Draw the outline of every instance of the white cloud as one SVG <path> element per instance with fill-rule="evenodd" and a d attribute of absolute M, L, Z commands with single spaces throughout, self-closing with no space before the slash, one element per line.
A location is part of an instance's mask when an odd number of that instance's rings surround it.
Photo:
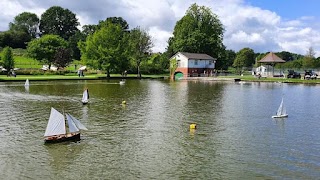
<path fill-rule="evenodd" d="M 167 45 L 167 40 L 172 34 L 176 22 L 181 19 L 191 4 L 196 3 L 210 8 L 219 18 L 225 27 L 224 42 L 228 49 L 232 49 L 236 51 L 246 47 L 253 48 L 255 52 L 278 51 L 287 51 L 296 53 L 305 54 L 306 50 L 312 46 L 317 54 L 315 55 L 320 57 L 320 33 L 319 28 L 316 22 L 317 17 L 305 16 L 295 19 L 283 19 L 275 12 L 256 7 L 249 5 L 243 0 L 167 0 L 163 1 L 151 0 L 121 0 L 117 1 L 109 0 L 97 0 L 93 3 L 85 0 L 70 0 L 66 1 L 60 0 L 53 1 L 21 0 L 1 0 L 0 5 L 0 31 L 8 30 L 8 23 L 13 20 L 14 16 L 26 11 L 36 13 L 39 17 L 47 9 L 52 6 L 59 6 L 69 9 L 76 14 L 80 21 L 81 25 L 90 24 L 97 24 L 99 20 L 103 20 L 109 17 L 115 16 L 122 17 L 128 22 L 131 28 L 139 26 L 148 30 L 154 41 L 154 51 L 164 51 Z"/>

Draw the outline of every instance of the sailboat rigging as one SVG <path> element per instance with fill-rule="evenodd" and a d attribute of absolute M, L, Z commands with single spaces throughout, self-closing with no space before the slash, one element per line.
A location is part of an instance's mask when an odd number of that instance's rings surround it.
<path fill-rule="evenodd" d="M 284 105 L 283 98 L 282 99 L 280 105 L 277 111 L 276 115 L 272 116 L 272 118 L 281 118 L 288 117 L 288 114 L 286 113 L 286 109 Z"/>
<path fill-rule="evenodd" d="M 71 115 L 69 113 L 63 114 L 58 111 L 52 107 L 49 119 L 44 136 L 45 138 L 45 143 L 53 143 L 67 141 L 72 140 L 76 141 L 80 140 L 80 130 L 87 130 L 87 129 L 81 122 Z M 68 132 L 66 127 L 66 126 L 68 126 Z"/>
<path fill-rule="evenodd" d="M 85 104 L 89 103 L 88 102 L 89 97 L 89 93 L 88 89 L 85 89 L 83 93 L 82 99 L 82 103 Z"/>

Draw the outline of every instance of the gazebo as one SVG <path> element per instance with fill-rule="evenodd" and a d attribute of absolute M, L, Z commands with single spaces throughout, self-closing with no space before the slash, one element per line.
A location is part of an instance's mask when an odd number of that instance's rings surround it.
<path fill-rule="evenodd" d="M 264 57 L 260 60 L 257 62 L 262 63 L 263 63 L 271 65 L 273 68 L 272 76 L 274 76 L 274 67 L 276 63 L 285 63 L 286 61 L 282 59 L 272 52 L 269 53 Z"/>

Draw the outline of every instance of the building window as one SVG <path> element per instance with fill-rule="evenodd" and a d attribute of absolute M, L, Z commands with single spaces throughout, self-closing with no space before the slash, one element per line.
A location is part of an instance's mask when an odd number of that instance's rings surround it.
<path fill-rule="evenodd" d="M 212 65 L 212 61 L 210 59 L 209 61 L 209 65 Z"/>
<path fill-rule="evenodd" d="M 177 67 L 181 67 L 181 61 L 179 59 L 177 62 Z"/>
<path fill-rule="evenodd" d="M 198 60 L 195 60 L 194 65 L 198 65 Z"/>

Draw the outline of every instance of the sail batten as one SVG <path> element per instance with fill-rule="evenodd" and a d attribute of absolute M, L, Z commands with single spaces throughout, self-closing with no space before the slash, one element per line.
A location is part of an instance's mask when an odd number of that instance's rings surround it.
<path fill-rule="evenodd" d="M 50 136 L 64 134 L 66 133 L 65 122 L 65 120 L 63 114 L 62 114 L 53 108 L 51 108 L 51 111 L 49 119 L 46 130 L 44 136 Z"/>

